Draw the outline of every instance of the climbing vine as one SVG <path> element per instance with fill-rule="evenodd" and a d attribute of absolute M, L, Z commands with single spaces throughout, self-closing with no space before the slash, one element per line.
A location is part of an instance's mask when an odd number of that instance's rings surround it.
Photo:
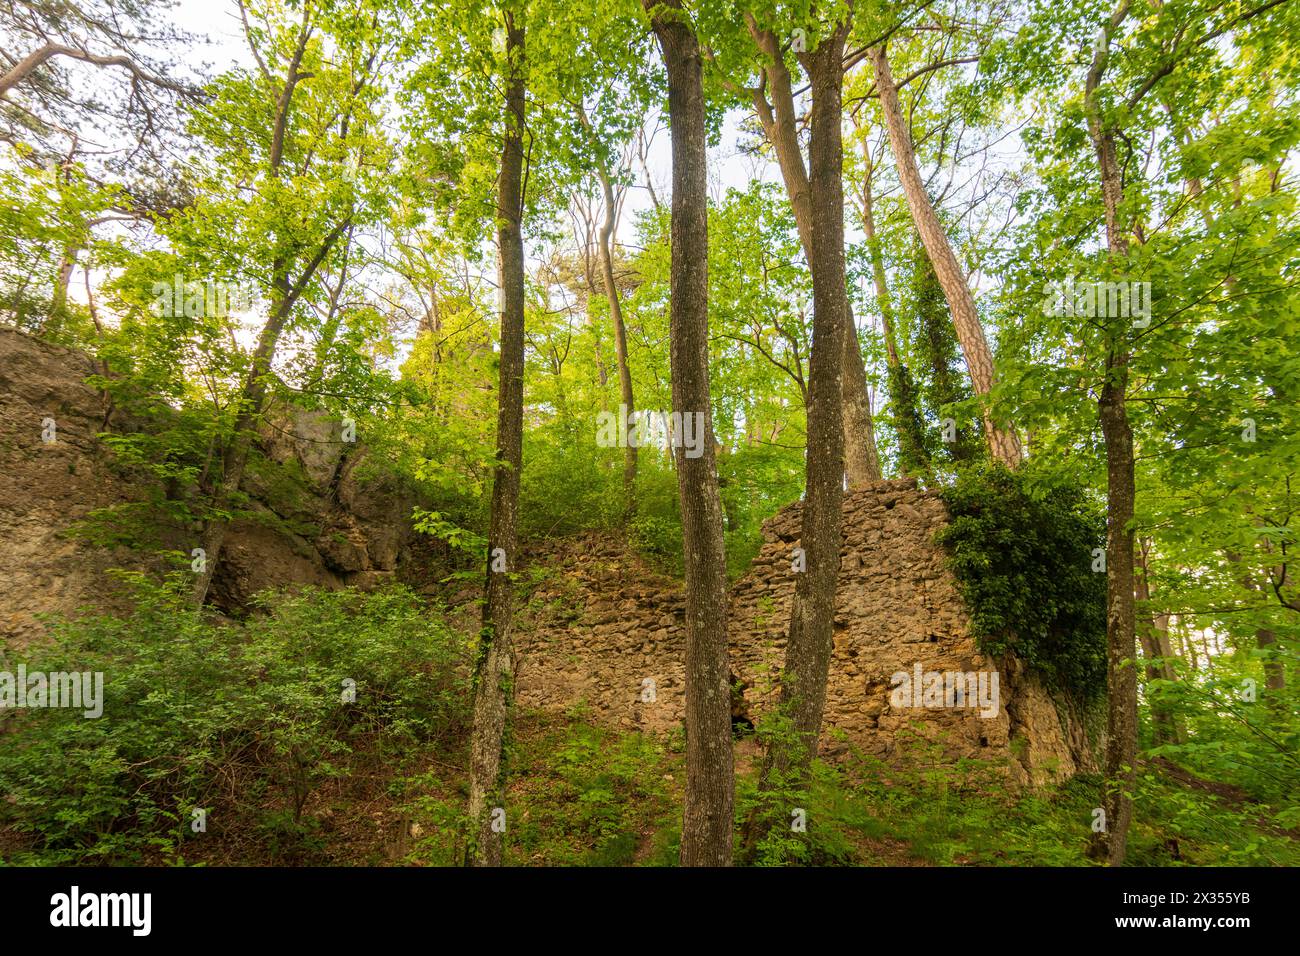
<path fill-rule="evenodd" d="M 981 652 L 995 658 L 1011 652 L 1050 687 L 1082 701 L 1096 700 L 1105 690 L 1106 575 L 1094 571 L 1094 550 L 1104 545 L 1104 518 L 1079 487 L 1056 485 L 1043 493 L 1023 475 L 992 464 L 962 471 L 943 495 L 952 520 L 935 538 L 945 548 L 960 591 L 971 612 L 974 634 Z"/>

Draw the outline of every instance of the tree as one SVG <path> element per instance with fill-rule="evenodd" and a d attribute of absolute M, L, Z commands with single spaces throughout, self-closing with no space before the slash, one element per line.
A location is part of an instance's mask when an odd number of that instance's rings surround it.
<path fill-rule="evenodd" d="M 373 16 L 323 10 L 306 3 L 297 17 L 274 23 L 280 12 L 271 7 L 270 49 L 262 52 L 249 34 L 260 73 L 259 79 L 239 79 L 224 86 L 231 103 L 219 96 L 210 111 L 211 128 L 228 137 L 227 114 L 250 106 L 251 99 L 270 92 L 274 104 L 264 158 L 256 154 L 242 164 L 241 174 L 262 183 L 264 195 L 248 202 L 272 237 L 270 248 L 257 248 L 270 262 L 258 263 L 265 278 L 268 313 L 242 379 L 235 405 L 233 432 L 220 455 L 210 506 L 199 540 L 199 564 L 192 591 L 195 606 L 203 605 L 216 570 L 272 380 L 277 345 L 324 263 L 360 212 L 355 189 L 340 172 L 351 164 L 368 162 L 367 151 L 376 149 L 368 140 L 367 111 L 376 91 L 371 88 L 379 67 Z M 354 33 L 353 60 L 331 71 L 317 30 L 336 28 L 350 19 Z M 289 211 L 303 202 L 302 190 L 309 174 L 324 182 L 340 177 L 305 224 Z M 329 89 L 330 101 L 323 111 L 297 109 L 306 84 Z M 306 115 L 322 125 L 315 135 L 332 139 L 329 151 L 298 135 L 294 117 Z M 222 144 L 231 159 L 248 145 L 228 140 Z M 195 209 L 194 220 L 204 225 L 213 217 L 206 208 Z M 272 57 L 283 59 L 283 80 L 271 71 Z M 344 97 L 332 100 L 338 89 L 326 87 L 330 81 L 343 83 Z M 244 180 L 237 175 L 235 189 L 243 189 Z M 328 161 L 333 168 L 318 168 Z"/>
<path fill-rule="evenodd" d="M 930 474 L 931 466 L 920 407 L 920 392 L 909 368 L 900 355 L 897 323 L 887 279 L 882 242 L 877 230 L 874 173 L 876 166 L 865 129 L 857 127 L 863 163 L 859 200 L 860 213 L 877 305 L 880 313 L 885 346 L 889 415 L 898 442 L 899 470 L 904 475 L 925 476 Z"/>
<path fill-rule="evenodd" d="M 883 42 L 868 51 L 898 173 L 913 220 L 946 298 L 975 392 L 986 401 L 982 412 L 986 438 L 994 458 L 1013 468 L 1021 462 L 1021 448 L 1014 428 L 994 422 L 987 400 L 995 383 L 995 366 L 968 283 L 918 172 L 911 135 L 902 111 L 885 48 Z"/>
<path fill-rule="evenodd" d="M 502 750 L 513 677 L 512 621 L 513 595 L 510 575 L 518 566 L 518 507 L 522 460 L 525 288 L 522 219 L 524 206 L 525 58 L 525 25 L 514 9 L 503 10 L 506 35 L 503 139 L 496 211 L 501 299 L 500 380 L 498 394 L 498 418 L 488 551 L 486 598 L 476 664 L 468 812 L 472 830 L 467 864 L 501 865 L 504 827 L 500 825 L 504 808 L 494 805 L 502 786 Z"/>
<path fill-rule="evenodd" d="M 773 30 L 760 25 L 754 13 L 746 12 L 746 27 L 762 60 L 759 66 L 761 83 L 747 90 L 766 138 L 775 153 L 796 222 L 805 257 L 811 269 L 815 268 L 812 247 L 812 198 L 808 172 L 798 140 L 798 122 L 790 71 L 785 62 L 786 51 Z M 850 308 L 846 318 L 849 333 L 845 338 L 841 381 L 846 472 L 850 486 L 880 480 L 881 472 L 861 350 Z"/>
<path fill-rule="evenodd" d="M 844 440 L 841 403 L 841 381 L 848 309 L 844 263 L 842 110 L 843 52 L 850 25 L 847 10 L 833 10 L 833 21 L 821 25 L 819 43 L 801 58 L 812 87 L 809 162 L 809 181 L 814 317 L 808 408 L 806 478 L 800 542 L 805 561 L 795 587 L 784 663 L 780 681 L 779 712 L 783 727 L 769 741 L 759 792 L 767 795 L 767 805 L 758 807 L 759 818 L 750 821 L 745 841 L 751 845 L 760 837 L 759 831 L 787 822 L 792 808 L 771 806 L 776 792 L 805 789 L 820 735 L 832 646 L 836 592 L 840 566 Z"/>
<path fill-rule="evenodd" d="M 622 206 L 623 190 L 616 194 L 609 166 L 600 151 L 603 144 L 596 143 L 594 151 L 593 166 L 600 186 L 604 215 L 596 235 L 602 283 L 614 330 L 621 402 L 631 416 L 637 413 L 628 353 L 628 340 L 621 299 L 614 271 L 614 251 L 613 242 Z M 624 520 L 631 517 L 635 511 L 635 487 L 637 470 L 638 444 L 628 440 L 624 445 Z M 592 135 L 592 126 L 584 106 L 579 102 L 575 108 L 580 121 L 588 135 Z"/>
<path fill-rule="evenodd" d="M 668 111 L 672 140 L 672 212 L 671 352 L 673 412 L 702 424 L 702 453 L 692 459 L 681 446 L 676 452 L 686 577 L 686 701 L 687 777 L 680 860 L 684 866 L 731 865 L 734 790 L 730 677 L 727 647 L 726 570 L 709 382 L 708 304 L 707 144 L 701 49 L 680 0 L 643 0 L 661 49 L 668 82 Z"/>

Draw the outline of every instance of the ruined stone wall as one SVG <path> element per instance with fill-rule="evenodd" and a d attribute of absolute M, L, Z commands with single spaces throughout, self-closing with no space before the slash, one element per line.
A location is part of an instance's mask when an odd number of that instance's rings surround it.
<path fill-rule="evenodd" d="M 853 747 L 888 761 L 898 758 L 905 735 L 939 743 L 947 759 L 969 758 L 1002 760 L 1013 782 L 1042 781 L 1074 774 L 1091 756 L 1079 726 L 1062 718 L 1050 696 L 1012 661 L 991 661 L 980 654 L 970 633 L 970 619 L 933 536 L 948 518 L 937 492 L 918 490 L 914 481 L 885 481 L 852 491 L 844 500 L 844 541 L 821 752 L 833 757 Z M 621 728 L 660 732 L 679 727 L 683 716 L 684 600 L 679 584 L 650 571 L 615 543 L 592 536 L 548 557 L 554 572 L 534 595 L 531 609 L 521 621 L 517 691 L 520 704 L 557 712 L 581 706 L 597 721 Z M 798 548 L 802 505 L 797 502 L 764 524 L 764 545 L 747 574 L 733 585 L 730 598 L 730 650 L 732 670 L 741 691 L 732 704 L 734 718 L 754 720 L 775 702 L 774 682 L 783 661 L 795 577 L 793 549 Z M 986 717 L 973 707 L 895 706 L 890 678 L 899 671 L 914 675 L 917 664 L 923 672 L 985 673 L 998 675 L 997 714 Z"/>
<path fill-rule="evenodd" d="M 980 653 L 971 632 L 970 617 L 934 535 L 949 519 L 938 491 L 919 490 L 913 480 L 879 482 L 844 496 L 842 566 L 838 584 L 833 647 L 823 727 L 822 753 L 836 754 L 852 746 L 887 761 L 897 757 L 907 735 L 939 743 L 948 759 L 1008 757 L 1008 768 L 1017 782 L 1072 776 L 1089 757 L 1080 726 L 1063 716 L 1038 681 L 1025 674 L 1015 659 L 991 660 Z M 799 544 L 802 503 L 795 503 L 764 525 L 764 544 L 750 571 L 733 587 L 730 609 L 733 671 L 743 683 L 747 705 L 758 713 L 775 703 L 774 679 L 782 664 L 796 574 L 792 569 L 794 550 Z M 919 666 L 921 674 L 971 674 L 996 708 L 945 698 L 941 688 L 926 696 L 926 681 L 909 693 Z M 894 674 L 907 674 L 914 679 L 896 688 Z"/>

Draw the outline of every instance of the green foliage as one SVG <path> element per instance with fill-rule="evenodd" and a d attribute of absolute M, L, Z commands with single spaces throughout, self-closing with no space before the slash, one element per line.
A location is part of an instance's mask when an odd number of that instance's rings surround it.
<path fill-rule="evenodd" d="M 1239 792 L 1239 798 L 1259 802 L 1258 814 L 1272 819 L 1279 830 L 1293 829 L 1300 816 L 1300 804 L 1295 797 L 1300 787 L 1300 709 L 1296 706 L 1299 695 L 1294 681 L 1284 688 L 1267 688 L 1259 653 L 1243 649 L 1219 659 L 1213 669 L 1194 672 L 1178 661 L 1175 680 L 1147 680 L 1146 696 L 1154 696 L 1185 726 L 1184 738 L 1149 747 L 1151 756 L 1167 759 L 1201 778 Z"/>
<path fill-rule="evenodd" d="M 930 455 L 926 440 L 924 423 L 920 409 L 919 391 L 907 366 L 902 363 L 888 367 L 890 406 L 889 422 L 893 427 L 898 445 L 898 465 L 900 473 L 914 476 L 930 474 Z"/>
<path fill-rule="evenodd" d="M 617 866 L 640 864 L 671 865 L 676 862 L 675 829 L 680 817 L 673 781 L 681 771 L 680 762 L 652 737 L 635 734 L 621 734 L 581 722 L 540 726 L 524 714 L 511 749 L 505 855 L 507 864 Z M 439 776 L 422 776 L 399 787 L 412 798 L 403 807 L 424 833 L 408 856 L 414 862 L 445 865 L 459 860 L 463 830 L 456 828 L 464 804 L 454 785 Z"/>
<path fill-rule="evenodd" d="M 973 393 L 963 373 L 954 326 L 944 294 L 929 258 L 918 237 L 914 237 L 911 252 L 912 266 L 905 303 L 911 310 L 911 354 L 920 379 L 919 389 L 930 424 L 924 431 L 925 461 L 941 460 L 950 465 L 973 462 L 983 457 L 984 447 L 981 424 L 978 418 L 971 419 L 961 406 L 971 400 Z M 956 441 L 948 442 L 941 439 L 942 420 L 951 417 L 956 423 Z M 899 382 L 903 396 L 908 394 L 905 383 Z"/>
<path fill-rule="evenodd" d="M 348 590 L 264 596 L 265 613 L 233 628 L 201 620 L 187 605 L 184 578 L 161 587 L 127 574 L 136 609 L 126 618 L 93 617 L 55 623 L 53 645 L 30 649 L 27 670 L 103 672 L 104 715 L 88 720 L 80 710 L 50 709 L 9 712 L 3 717 L 4 748 L 0 749 L 0 786 L 11 798 L 0 806 L 0 823 L 30 836 L 33 863 L 124 863 L 164 857 L 184 859 L 193 809 L 208 809 L 209 830 L 227 831 L 250 819 L 280 841 L 312 834 L 303 812 L 317 787 L 344 772 L 343 761 L 362 740 L 388 751 L 439 739 L 461 729 L 467 699 L 457 667 L 463 657 L 462 642 L 410 593 L 399 588 L 366 595 Z"/>
<path fill-rule="evenodd" d="M 661 566 L 681 570 L 682 564 L 681 524 L 668 518 L 650 515 L 639 515 L 629 525 L 629 538 L 633 546 L 643 555 L 651 559 Z"/>
<path fill-rule="evenodd" d="M 1093 549 L 1104 546 L 1104 520 L 1079 488 L 1063 485 L 1035 488 L 1030 472 L 1011 472 L 996 464 L 961 471 L 956 483 L 943 493 L 952 521 L 937 534 L 937 541 L 946 549 L 961 592 L 972 615 L 973 630 L 982 652 L 995 659 L 1013 653 L 1050 687 L 1073 694 L 1080 701 L 1093 701 L 1105 691 L 1106 575 L 1093 570 Z"/>

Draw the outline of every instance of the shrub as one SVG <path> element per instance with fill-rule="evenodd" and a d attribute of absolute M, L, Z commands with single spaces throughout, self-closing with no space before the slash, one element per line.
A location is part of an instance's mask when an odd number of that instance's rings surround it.
<path fill-rule="evenodd" d="M 0 789 L 10 796 L 0 807 L 0 825 L 29 834 L 39 863 L 138 861 L 148 850 L 174 856 L 190 833 L 191 811 L 205 808 L 214 827 L 252 814 L 283 840 L 287 828 L 309 832 L 301 817 L 309 796 L 324 780 L 341 773 L 340 763 L 363 738 L 384 748 L 452 733 L 462 723 L 466 697 L 460 676 L 463 643 L 408 591 L 399 588 L 373 593 L 308 591 L 264 597 L 265 613 L 235 627 L 205 621 L 186 604 L 186 582 L 177 578 L 160 587 L 137 574 L 123 574 L 134 592 L 135 610 L 125 618 L 100 616 L 57 622 L 51 645 L 32 648 L 27 671 L 103 671 L 103 716 L 87 720 L 78 709 L 11 711 L 0 718 Z"/>
<path fill-rule="evenodd" d="M 1065 691 L 1082 701 L 1095 699 L 1105 692 L 1106 575 L 1092 571 L 1093 549 L 1104 545 L 1104 518 L 1077 487 L 1057 486 L 1032 495 L 1026 474 L 991 464 L 963 471 L 944 495 L 952 520 L 936 539 L 946 549 L 962 595 L 972 615 L 973 630 L 981 652 L 996 658 L 1011 652 L 1051 688 Z"/>

